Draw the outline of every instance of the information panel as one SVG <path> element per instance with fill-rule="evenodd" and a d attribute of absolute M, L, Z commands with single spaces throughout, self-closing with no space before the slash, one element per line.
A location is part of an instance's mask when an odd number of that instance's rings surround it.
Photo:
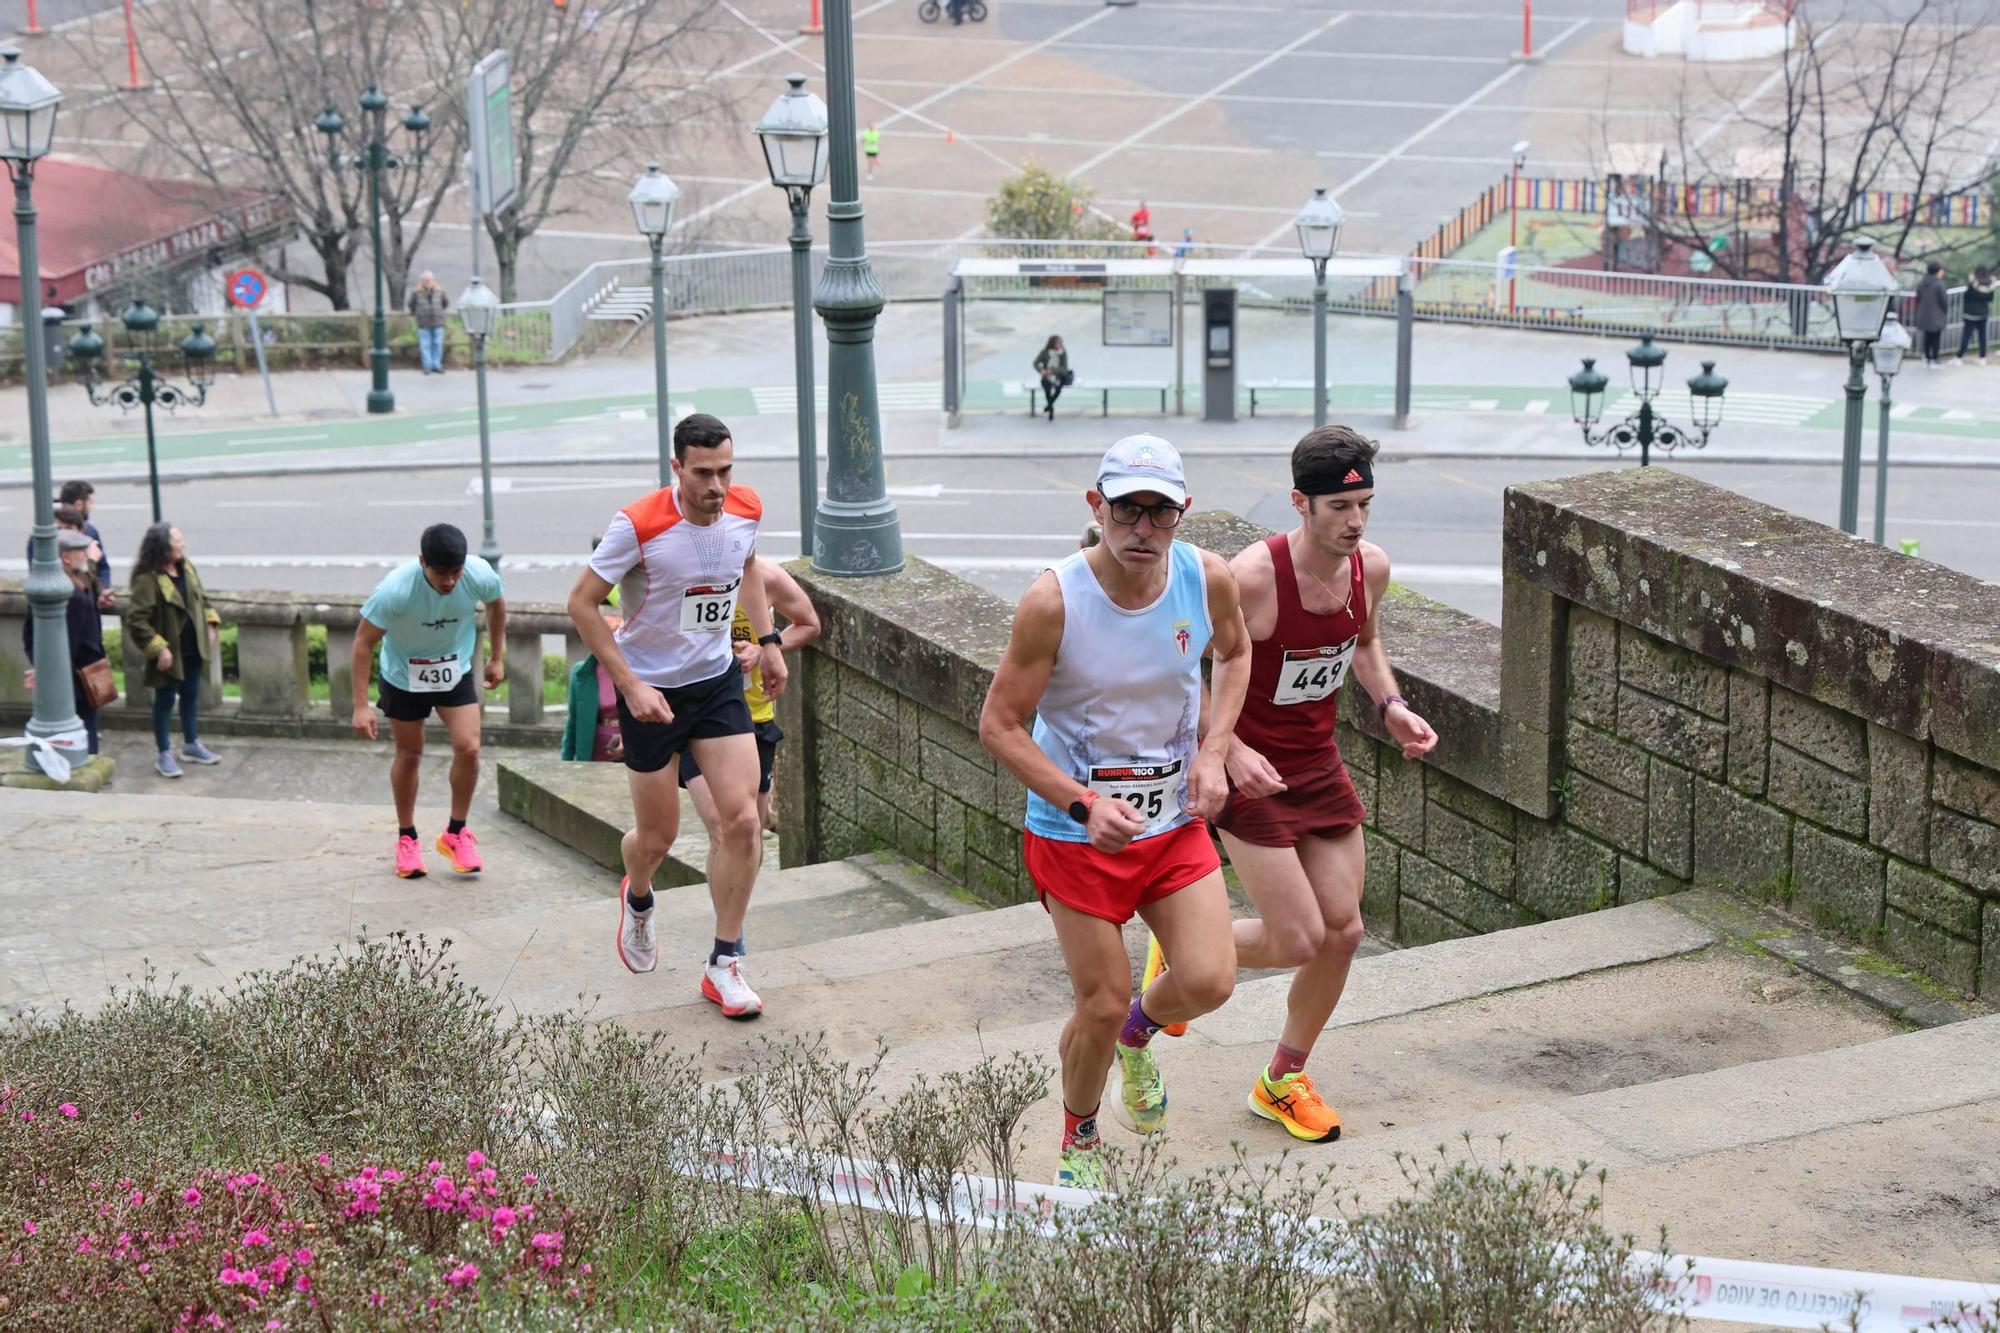
<path fill-rule="evenodd" d="M 514 204 L 518 189 L 514 142 L 511 125 L 511 59 L 505 50 L 491 53 L 475 66 L 467 80 L 467 108 L 472 166 L 477 185 L 479 211 L 486 215 L 498 215 Z"/>
<path fill-rule="evenodd" d="M 1173 293 L 1171 289 L 1151 288 L 1107 288 L 1103 291 L 1102 310 L 1102 342 L 1107 346 L 1172 347 L 1175 343 Z"/>

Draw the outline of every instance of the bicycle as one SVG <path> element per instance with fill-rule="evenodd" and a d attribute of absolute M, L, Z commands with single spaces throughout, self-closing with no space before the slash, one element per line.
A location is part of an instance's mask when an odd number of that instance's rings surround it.
<path fill-rule="evenodd" d="M 941 0 L 921 0 L 917 12 L 921 21 L 927 23 L 937 22 L 943 11 Z M 970 0 L 963 8 L 963 17 L 974 22 L 984 22 L 988 15 L 988 10 L 984 0 Z"/>

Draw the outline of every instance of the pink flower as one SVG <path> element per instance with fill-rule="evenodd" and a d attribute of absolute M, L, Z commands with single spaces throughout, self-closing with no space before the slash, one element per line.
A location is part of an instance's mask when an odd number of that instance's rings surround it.
<path fill-rule="evenodd" d="M 191 1207 L 199 1204 L 202 1198 L 201 1192 L 195 1186 L 189 1186 L 181 1195 L 183 1202 Z"/>
<path fill-rule="evenodd" d="M 467 1154 L 466 1165 L 468 1170 L 476 1171 L 485 1165 L 487 1159 L 483 1152 L 476 1149 Z"/>
<path fill-rule="evenodd" d="M 309 1265 L 314 1261 L 315 1257 L 314 1253 L 310 1248 L 302 1247 L 293 1252 L 293 1259 L 300 1265 Z"/>
<path fill-rule="evenodd" d="M 274 1318 L 268 1321 L 264 1326 L 266 1333 L 273 1333 L 284 1328 L 283 1322 L 278 1319 Z"/>
<path fill-rule="evenodd" d="M 446 1275 L 446 1281 L 451 1285 L 458 1287 L 465 1287 L 476 1281 L 479 1275 L 479 1270 L 477 1264 L 468 1261 Z"/>
<path fill-rule="evenodd" d="M 316 1158 L 317 1164 L 323 1168 L 331 1166 L 331 1159 L 329 1154 L 321 1153 Z"/>
<path fill-rule="evenodd" d="M 562 1247 L 564 1239 L 562 1232 L 541 1232 L 535 1234 L 531 1240 L 532 1247 L 539 1250 L 558 1250 Z"/>
<path fill-rule="evenodd" d="M 35 1113 L 31 1110 L 20 1112 L 19 1119 L 26 1123 L 32 1123 L 35 1119 Z"/>
<path fill-rule="evenodd" d="M 495 1230 L 503 1232 L 514 1225 L 517 1220 L 516 1212 L 511 1208 L 503 1205 L 493 1210 L 491 1220 Z"/>
<path fill-rule="evenodd" d="M 535 1173 L 531 1172 L 523 1173 L 522 1180 L 523 1184 L 531 1186 L 538 1184 L 538 1178 Z"/>
<path fill-rule="evenodd" d="M 78 1108 L 72 1103 L 64 1102 L 58 1108 L 59 1112 L 66 1118 L 73 1119 L 77 1118 L 79 1114 Z"/>
<path fill-rule="evenodd" d="M 223 1266 L 218 1275 L 218 1281 L 224 1285 L 235 1285 L 247 1276 L 233 1266 Z"/>
<path fill-rule="evenodd" d="M 269 1245 L 270 1241 L 268 1233 L 261 1229 L 254 1228 L 244 1233 L 242 1240 L 242 1244 L 253 1247 Z"/>
<path fill-rule="evenodd" d="M 32 1220 L 25 1220 L 23 1224 L 24 1230 L 28 1236 L 35 1236 L 39 1230 L 36 1222 Z"/>

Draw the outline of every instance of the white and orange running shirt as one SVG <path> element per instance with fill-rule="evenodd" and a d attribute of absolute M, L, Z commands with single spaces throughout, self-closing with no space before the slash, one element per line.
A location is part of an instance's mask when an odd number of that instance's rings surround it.
<path fill-rule="evenodd" d="M 624 618 L 614 637 L 622 654 L 640 681 L 658 688 L 676 688 L 711 680 L 736 666 L 730 630 L 745 564 L 754 552 L 762 504 L 753 488 L 731 485 L 717 520 L 705 526 L 686 519 L 678 503 L 678 487 L 659 490 L 618 511 L 591 557 L 590 569 L 620 587 L 620 608 Z"/>

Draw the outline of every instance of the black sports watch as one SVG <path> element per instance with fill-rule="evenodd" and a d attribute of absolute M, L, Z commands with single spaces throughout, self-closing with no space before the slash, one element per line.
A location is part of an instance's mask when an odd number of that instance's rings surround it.
<path fill-rule="evenodd" d="M 1087 791 L 1083 797 L 1071 803 L 1068 807 L 1067 812 L 1072 820 L 1081 825 L 1088 825 L 1090 807 L 1094 804 L 1098 794 L 1093 791 Z"/>
<path fill-rule="evenodd" d="M 759 637 L 757 641 L 760 646 L 764 645 L 781 644 L 782 640 L 781 632 L 774 631 Z"/>

